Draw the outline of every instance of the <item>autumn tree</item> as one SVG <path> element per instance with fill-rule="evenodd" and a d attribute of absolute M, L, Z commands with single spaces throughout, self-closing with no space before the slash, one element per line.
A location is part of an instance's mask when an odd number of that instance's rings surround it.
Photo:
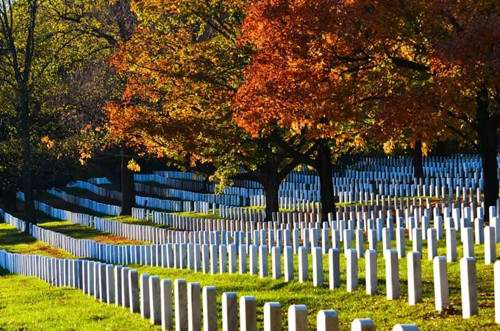
<path fill-rule="evenodd" d="M 108 63 L 109 58 L 118 47 L 130 39 L 135 28 L 136 19 L 131 7 L 131 0 L 100 0 L 96 1 L 65 1 L 65 6 L 54 6 L 54 17 L 78 31 L 90 41 L 99 46 L 82 71 L 69 78 L 74 81 L 74 86 L 82 85 L 89 88 L 76 91 L 66 97 L 87 109 L 89 101 L 93 103 L 96 110 L 100 110 L 94 118 L 101 125 L 105 128 L 106 114 L 103 110 L 105 103 L 119 100 L 125 88 L 126 77 L 120 76 Z M 127 145 L 127 137 L 123 136 L 119 139 L 115 136 L 107 136 L 105 150 L 98 153 L 100 157 L 109 157 L 118 161 L 119 177 L 119 185 L 122 192 L 122 214 L 129 215 L 135 203 L 135 193 L 133 175 L 135 163 L 134 159 L 136 152 Z"/>
<path fill-rule="evenodd" d="M 477 150 L 482 160 L 485 207 L 495 205 L 498 195 L 497 151 L 500 113 L 498 109 L 498 44 L 500 29 L 498 22 L 500 5 L 495 1 L 468 1 L 454 2 L 432 1 L 390 1 L 374 3 L 370 1 L 354 1 L 349 4 L 349 13 L 356 18 L 358 28 L 363 31 L 359 39 L 376 70 L 365 86 L 376 91 L 386 90 L 384 98 L 377 100 L 381 127 L 410 128 L 415 141 L 432 141 L 438 135 L 454 135 Z"/>
<path fill-rule="evenodd" d="M 262 184 L 266 197 L 266 210 L 268 218 L 279 209 L 278 189 L 281 182 L 301 161 L 301 153 L 310 153 L 312 145 L 278 127 L 269 130 L 269 135 L 254 138 L 238 127 L 233 120 L 234 111 L 233 102 L 234 94 L 241 83 L 243 69 L 248 62 L 250 50 L 246 45 L 238 44 L 237 39 L 244 15 L 245 1 L 223 1 L 211 3 L 190 0 L 176 1 L 134 1 L 135 12 L 138 18 L 138 26 L 131 40 L 122 44 L 111 63 L 129 80 L 121 102 L 108 104 L 110 130 L 116 137 L 127 137 L 128 144 L 141 147 L 144 153 L 166 159 L 170 164 L 186 169 L 203 165 L 216 170 L 212 177 L 222 184 L 231 183 L 232 179 L 252 179 Z"/>
<path fill-rule="evenodd" d="M 346 153 L 356 149 L 362 149 L 365 144 L 364 128 L 370 125 L 372 120 L 370 112 L 359 105 L 365 95 L 352 95 L 352 90 L 357 88 L 356 69 L 365 65 L 363 57 L 350 47 L 348 40 L 340 40 L 337 36 L 344 22 L 331 1 L 271 1 L 263 0 L 251 2 L 243 27 L 241 43 L 250 42 L 255 48 L 251 63 L 245 70 L 245 83 L 240 87 L 236 96 L 239 111 L 237 117 L 238 123 L 255 137 L 266 136 L 271 128 L 277 126 L 287 131 L 291 135 L 300 137 L 314 146 L 312 154 L 302 156 L 303 162 L 313 167 L 319 173 L 323 218 L 326 220 L 327 214 L 335 211 L 332 177 L 332 163 Z"/>

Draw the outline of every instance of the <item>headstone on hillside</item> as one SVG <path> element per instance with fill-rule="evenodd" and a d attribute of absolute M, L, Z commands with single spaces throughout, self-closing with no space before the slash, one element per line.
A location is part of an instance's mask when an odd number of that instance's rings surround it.
<path fill-rule="evenodd" d="M 452 228 L 447 228 L 449 229 L 446 229 L 446 253 L 447 262 L 455 262 L 457 259 L 457 250 L 456 233 L 456 229 Z"/>
<path fill-rule="evenodd" d="M 202 322 L 201 313 L 201 309 L 200 305 L 201 301 L 201 292 L 199 283 L 193 282 L 195 283 L 188 283 L 187 286 L 188 311 L 188 331 L 200 331 Z"/>
<path fill-rule="evenodd" d="M 140 307 L 139 302 L 140 304 L 139 291 L 139 279 L 138 272 L 135 270 L 131 269 L 128 274 L 128 278 L 129 298 L 129 303 L 130 311 L 133 313 L 139 313 L 140 311 Z"/>
<path fill-rule="evenodd" d="M 304 282 L 308 279 L 308 259 L 307 248 L 300 246 L 298 252 L 298 274 L 299 282 L 303 283 Z"/>
<path fill-rule="evenodd" d="M 216 288 L 212 286 L 205 286 L 202 291 L 203 303 L 203 331 L 217 331 L 217 311 L 216 292 Z"/>
<path fill-rule="evenodd" d="M 351 331 L 374 331 L 376 330 L 374 322 L 370 319 L 355 319 L 351 324 Z"/>
<path fill-rule="evenodd" d="M 384 252 L 385 261 L 386 281 L 386 296 L 388 300 L 394 300 L 400 297 L 399 272 L 399 263 L 397 253 L 397 251 L 391 249 Z"/>
<path fill-rule="evenodd" d="M 432 261 L 435 256 L 437 256 L 437 230 L 434 228 L 430 228 L 429 230 L 428 228 L 428 233 L 427 238 L 428 236 L 427 243 L 427 252 L 428 260 Z"/>
<path fill-rule="evenodd" d="M 474 315 L 478 315 L 478 301 L 477 284 L 476 263 L 475 258 L 471 257 L 465 257 L 460 260 L 460 268 L 461 290 L 462 314 L 463 318 L 469 318 Z"/>
<path fill-rule="evenodd" d="M 291 305 L 288 310 L 288 331 L 306 331 L 308 326 L 307 315 L 307 307 L 304 305 Z"/>
<path fill-rule="evenodd" d="M 407 265 L 408 287 L 408 295 L 409 305 L 414 305 L 422 300 L 422 287 L 421 264 L 421 252 L 409 252 L 407 256 Z"/>
<path fill-rule="evenodd" d="M 316 287 L 321 287 L 323 283 L 323 265 L 322 252 L 321 248 L 317 247 L 316 247 L 312 249 L 312 253 L 313 275 L 313 286 Z"/>
<path fill-rule="evenodd" d="M 274 246 L 271 253 L 272 255 L 272 275 L 273 279 L 279 279 L 281 276 L 281 256 L 280 247 Z"/>
<path fill-rule="evenodd" d="M 171 281 L 167 279 L 163 279 L 160 283 L 161 299 L 161 320 L 162 330 L 164 331 L 168 330 L 172 330 L 173 324 L 173 318 L 172 309 L 173 311 L 172 302 L 172 285 Z"/>
<path fill-rule="evenodd" d="M 332 290 L 340 287 L 340 250 L 337 248 L 331 248 L 329 251 L 328 255 L 329 275 L 329 288 Z"/>
<path fill-rule="evenodd" d="M 293 278 L 294 277 L 293 272 L 294 267 L 293 258 L 293 249 L 291 246 L 288 246 L 284 247 L 284 278 L 285 282 L 290 282 Z"/>
<path fill-rule="evenodd" d="M 484 227 L 484 240 L 485 264 L 489 265 L 494 263 L 496 259 L 496 238 L 495 228 L 491 226 L 488 226 Z"/>
<path fill-rule="evenodd" d="M 264 331 L 281 331 L 281 305 L 277 302 L 269 302 L 264 304 Z"/>
<path fill-rule="evenodd" d="M 435 305 L 435 309 L 441 312 L 449 306 L 449 294 L 447 274 L 447 268 L 446 257 L 442 256 L 436 256 L 433 261 L 433 273 L 434 283 Z"/>
<path fill-rule="evenodd" d="M 255 297 L 251 296 L 244 296 L 240 298 L 240 331 L 257 331 L 257 319 L 256 315 L 257 311 L 257 306 Z"/>
<path fill-rule="evenodd" d="M 161 324 L 161 295 L 160 280 L 158 276 L 153 276 L 149 278 L 149 292 L 150 314 L 150 322 L 157 325 Z"/>
<path fill-rule="evenodd" d="M 175 311 L 175 327 L 176 331 L 187 331 L 188 329 L 187 293 L 187 285 L 185 280 L 181 279 L 176 279 L 174 283 Z"/>
<path fill-rule="evenodd" d="M 320 331 L 339 331 L 339 320 L 337 312 L 334 310 L 322 310 L 318 312 L 317 319 L 317 330 Z"/>
<path fill-rule="evenodd" d="M 149 319 L 150 317 L 150 290 L 149 288 L 150 284 L 149 280 L 150 276 L 146 273 L 145 273 L 141 275 L 140 280 L 140 303 L 141 317 L 145 319 Z"/>
<path fill-rule="evenodd" d="M 348 249 L 346 253 L 346 274 L 347 292 L 351 292 L 355 290 L 358 284 L 358 268 L 357 253 L 356 251 L 352 249 Z"/>
<path fill-rule="evenodd" d="M 226 292 L 222 294 L 222 327 L 223 331 L 232 331 L 238 329 L 238 310 L 237 297 L 236 293 L 232 292 Z"/>
<path fill-rule="evenodd" d="M 377 257 L 376 250 L 370 250 L 365 251 L 365 256 L 366 270 L 365 274 L 366 280 L 366 293 L 369 295 L 375 295 L 377 292 L 377 286 L 378 282 L 377 273 Z"/>

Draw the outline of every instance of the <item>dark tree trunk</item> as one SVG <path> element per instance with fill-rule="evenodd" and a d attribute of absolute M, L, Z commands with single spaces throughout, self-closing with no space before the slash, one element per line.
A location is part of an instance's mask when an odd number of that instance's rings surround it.
<path fill-rule="evenodd" d="M 122 206 L 121 215 L 131 215 L 132 209 L 135 203 L 135 190 L 134 185 L 133 174 L 127 167 L 129 162 L 131 158 L 125 154 L 124 148 L 121 152 L 121 182 L 122 202 Z"/>
<path fill-rule="evenodd" d="M 488 208 L 490 206 L 495 206 L 498 196 L 499 187 L 498 183 L 497 164 L 496 159 L 497 153 L 496 151 L 498 140 L 496 133 L 498 124 L 495 118 L 491 118 L 488 109 L 488 96 L 487 91 L 484 87 L 478 94 L 477 101 L 477 122 L 478 144 L 479 153 L 481 158 L 484 184 L 485 219 L 489 221 Z"/>
<path fill-rule="evenodd" d="M 316 160 L 316 169 L 319 175 L 320 183 L 320 198 L 322 210 L 322 221 L 328 221 L 328 214 L 332 212 L 335 216 L 336 209 L 334 197 L 333 193 L 332 166 L 331 153 L 330 149 L 326 143 L 320 143 L 318 149 L 318 154 Z"/>
<path fill-rule="evenodd" d="M 32 175 L 33 171 L 32 156 L 32 150 L 30 134 L 30 94 L 27 86 L 24 83 L 20 88 L 19 104 L 18 109 L 20 124 L 20 130 L 22 145 L 22 185 L 24 196 L 24 219 L 29 223 L 36 223 L 36 215 L 34 202 L 33 181 Z M 26 227 L 26 233 L 29 227 Z"/>
<path fill-rule="evenodd" d="M 17 204 L 16 191 L 14 190 L 7 190 L 2 193 L 2 198 L 4 205 L 5 211 L 12 213 L 17 212 Z"/>
<path fill-rule="evenodd" d="M 415 146 L 413 152 L 413 160 L 414 174 L 415 178 L 419 178 L 417 179 L 423 178 L 423 164 L 422 145 L 422 141 L 418 139 L 415 143 Z"/>
<path fill-rule="evenodd" d="M 261 174 L 261 183 L 264 189 L 266 204 L 265 210 L 266 214 L 266 221 L 272 221 L 272 214 L 279 211 L 279 188 L 280 182 L 277 165 L 274 162 L 270 160 L 265 165 L 260 172 Z"/>

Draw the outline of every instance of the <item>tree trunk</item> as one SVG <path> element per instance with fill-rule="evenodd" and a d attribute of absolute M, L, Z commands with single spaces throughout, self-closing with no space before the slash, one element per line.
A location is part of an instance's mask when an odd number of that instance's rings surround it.
<path fill-rule="evenodd" d="M 24 219 L 29 223 L 34 223 L 36 220 L 36 215 L 34 203 L 33 180 L 32 175 L 33 171 L 32 156 L 32 148 L 30 134 L 30 114 L 29 110 L 30 106 L 30 94 L 27 85 L 21 85 L 19 92 L 19 98 L 18 111 L 20 123 L 20 132 L 22 144 L 22 184 L 24 195 Z M 27 232 L 29 227 L 26 227 L 25 231 Z"/>
<path fill-rule="evenodd" d="M 17 204 L 16 191 L 14 190 L 5 190 L 2 194 L 2 198 L 4 205 L 5 211 L 12 213 L 17 212 Z"/>
<path fill-rule="evenodd" d="M 121 215 L 131 215 L 132 209 L 135 203 L 135 190 L 134 186 L 133 173 L 127 168 L 129 160 L 130 162 L 130 157 L 125 155 L 124 149 L 122 147 L 121 156 L 121 182 L 122 202 L 122 206 Z"/>
<path fill-rule="evenodd" d="M 328 214 L 332 212 L 335 216 L 336 209 L 334 197 L 333 192 L 332 167 L 331 154 L 330 148 L 324 143 L 319 143 L 318 154 L 316 160 L 317 171 L 319 175 L 320 183 L 320 198 L 322 209 L 322 221 L 328 221 Z"/>
<path fill-rule="evenodd" d="M 489 104 L 487 91 L 484 87 L 478 94 L 477 99 L 477 123 L 478 143 L 479 153 L 481 158 L 482 164 L 484 187 L 485 220 L 489 220 L 488 209 L 489 206 L 495 206 L 498 198 L 498 193 L 499 189 L 497 169 L 497 163 L 496 159 L 497 155 L 496 151 L 498 140 L 496 133 L 498 124 L 490 115 L 488 109 Z"/>
<path fill-rule="evenodd" d="M 413 161 L 414 173 L 414 177 L 419 179 L 424 177 L 423 176 L 423 164 L 422 145 L 422 141 L 418 139 L 415 143 L 415 146 L 413 152 Z"/>
<path fill-rule="evenodd" d="M 261 171 L 261 183 L 264 189 L 266 204 L 265 208 L 266 216 L 265 221 L 272 221 L 272 214 L 279 211 L 279 188 L 280 182 L 278 174 L 278 169 L 273 161 L 268 161 Z"/>

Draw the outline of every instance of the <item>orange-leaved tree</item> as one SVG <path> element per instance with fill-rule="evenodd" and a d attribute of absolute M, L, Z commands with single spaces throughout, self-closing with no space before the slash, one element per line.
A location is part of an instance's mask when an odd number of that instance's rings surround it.
<path fill-rule="evenodd" d="M 239 88 L 236 98 L 238 109 L 237 122 L 254 136 L 266 136 L 272 128 L 278 126 L 291 135 L 301 137 L 314 146 L 313 153 L 303 156 L 303 162 L 313 167 L 319 173 L 322 210 L 323 218 L 335 210 L 332 177 L 332 163 L 349 151 L 365 148 L 366 128 L 374 124 L 372 110 L 363 106 L 366 99 L 374 97 L 358 89 L 360 79 L 357 72 L 370 65 L 370 61 L 357 46 L 357 29 L 348 25 L 347 8 L 339 3 L 326 0 L 302 1 L 281 1 L 260 0 L 251 2 L 243 27 L 242 43 L 251 43 L 255 49 L 251 62 L 245 70 L 245 83 Z"/>
<path fill-rule="evenodd" d="M 216 173 L 214 177 L 226 183 L 228 178 L 256 180 L 263 185 L 266 196 L 266 209 L 268 218 L 279 209 L 278 189 L 280 183 L 291 170 L 301 162 L 299 157 L 290 151 L 309 151 L 312 147 L 300 139 L 284 134 L 278 127 L 266 137 L 253 138 L 235 124 L 233 117 L 233 97 L 242 80 L 242 72 L 249 59 L 249 49 L 246 45 L 238 44 L 237 39 L 244 15 L 245 1 L 202 2 L 193 0 L 164 1 L 133 1 L 134 11 L 138 18 L 138 26 L 130 41 L 121 44 L 112 61 L 113 66 L 127 78 L 127 87 L 120 102 L 108 104 L 110 132 L 117 137 L 127 137 L 127 143 L 142 149 L 144 153 L 164 158 L 173 165 L 188 168 L 203 166 Z"/>
<path fill-rule="evenodd" d="M 495 204 L 498 197 L 497 149 L 500 115 L 498 104 L 499 63 L 498 58 L 500 27 L 498 23 L 500 4 L 496 1 L 462 1 L 458 2 L 438 1 L 392 1 L 376 2 L 362 0 L 349 2 L 351 16 L 357 18 L 358 26 L 363 31 L 358 42 L 365 43 L 367 52 L 374 66 L 373 75 L 364 85 L 369 88 L 375 87 L 389 97 L 378 99 L 377 103 L 379 123 L 386 129 L 409 130 L 414 139 L 431 141 L 443 136 L 454 135 L 467 144 L 475 148 L 481 157 L 484 187 L 484 199 L 486 207 Z"/>

